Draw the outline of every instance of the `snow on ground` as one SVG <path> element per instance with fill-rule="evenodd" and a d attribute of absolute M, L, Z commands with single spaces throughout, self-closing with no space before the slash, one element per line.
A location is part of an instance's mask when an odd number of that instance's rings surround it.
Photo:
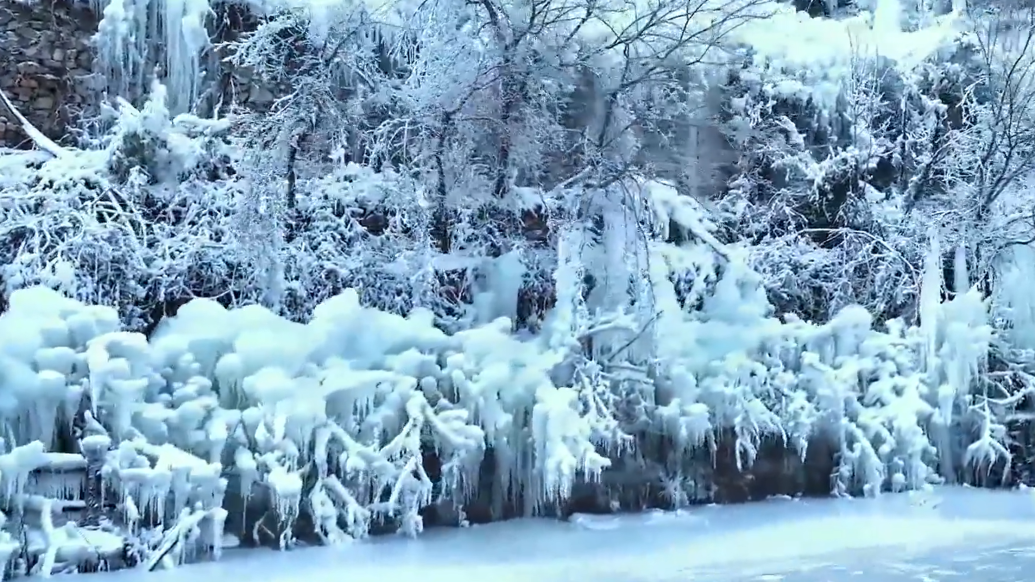
<path fill-rule="evenodd" d="M 736 506 L 708 506 L 680 512 L 657 512 L 625 516 L 575 516 L 568 524 L 551 520 L 521 520 L 457 530 L 431 530 L 417 539 L 381 538 L 337 548 L 310 548 L 283 553 L 266 550 L 232 550 L 220 561 L 146 575 L 149 582 L 198 578 L 219 580 L 231 575 L 236 582 L 288 582 L 332 579 L 346 572 L 349 582 L 382 582 L 389 580 L 453 581 L 459 579 L 525 582 L 593 581 L 598 582 L 661 582 L 665 581 L 726 582 L 750 581 L 823 582 L 852 579 L 880 582 L 957 580 L 999 582 L 1020 581 L 1035 565 L 1035 498 L 1029 493 L 947 488 L 925 493 L 893 495 L 868 500 L 780 500 Z M 140 572 L 127 571 L 92 575 L 93 582 L 119 582 Z"/>

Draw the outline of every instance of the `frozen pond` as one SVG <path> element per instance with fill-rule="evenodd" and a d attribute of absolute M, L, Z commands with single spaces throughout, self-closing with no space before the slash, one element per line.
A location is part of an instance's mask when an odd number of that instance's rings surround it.
<path fill-rule="evenodd" d="M 1035 570 L 1035 555 L 1029 547 L 1013 544 L 998 545 L 1000 546 L 969 549 L 965 547 L 946 548 L 911 557 L 896 557 L 893 553 L 881 555 L 862 553 L 823 565 L 815 565 L 796 570 L 778 569 L 766 573 L 736 576 L 714 572 L 693 580 L 723 580 L 729 582 L 763 581 L 772 582 L 848 582 L 856 580 L 860 582 L 932 582 L 936 581 L 955 582 L 1028 582 Z"/>
<path fill-rule="evenodd" d="M 526 520 L 454 530 L 435 529 L 414 540 L 390 537 L 333 548 L 311 548 L 282 553 L 264 550 L 229 550 L 222 561 L 184 567 L 177 571 L 148 573 L 130 571 L 89 575 L 95 581 L 196 579 L 242 582 L 319 582 L 345 577 L 350 582 L 485 580 L 489 582 L 668 582 L 672 581 L 719 582 L 838 582 L 856 579 L 867 582 L 944 581 L 1028 582 L 1035 570 L 1035 498 L 1028 491 L 1000 492 L 960 488 L 945 488 L 919 494 L 888 495 L 876 500 L 776 500 L 748 505 L 696 508 L 683 512 L 658 512 L 618 517 L 576 516 L 567 524 L 550 520 Z"/>

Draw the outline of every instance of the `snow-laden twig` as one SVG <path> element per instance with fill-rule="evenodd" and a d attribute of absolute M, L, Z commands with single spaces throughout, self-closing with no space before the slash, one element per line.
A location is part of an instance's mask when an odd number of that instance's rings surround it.
<path fill-rule="evenodd" d="M 21 113 L 10 100 L 2 89 L 0 91 L 0 101 L 8 111 L 18 122 L 21 126 L 23 130 L 36 145 L 42 150 L 55 157 L 60 157 L 67 154 L 66 150 L 51 139 L 47 137 L 26 118 Z"/>

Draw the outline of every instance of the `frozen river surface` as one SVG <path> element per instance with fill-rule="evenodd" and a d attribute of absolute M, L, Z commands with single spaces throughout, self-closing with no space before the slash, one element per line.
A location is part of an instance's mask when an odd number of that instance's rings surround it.
<path fill-rule="evenodd" d="M 350 582 L 451 582 L 455 581 L 516 582 L 667 582 L 682 581 L 709 582 L 907 582 L 1031 582 L 1035 571 L 1035 497 L 1028 491 L 1007 492 L 946 488 L 919 494 L 888 495 L 876 500 L 774 500 L 762 503 L 614 517 L 576 516 L 567 524 L 550 520 L 524 520 L 465 529 L 428 531 L 416 540 L 388 537 L 335 548 L 310 548 L 283 553 L 264 550 L 229 550 L 221 562 L 187 566 L 175 571 L 150 573 L 130 571 L 89 575 L 94 582 L 191 582 L 202 579 L 223 582 L 321 582 L 341 579 Z"/>

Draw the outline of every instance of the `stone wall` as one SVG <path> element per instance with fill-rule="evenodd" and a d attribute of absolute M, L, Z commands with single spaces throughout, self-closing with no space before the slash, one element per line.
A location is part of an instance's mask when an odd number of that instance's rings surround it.
<path fill-rule="evenodd" d="M 74 0 L 0 0 L 0 88 L 27 119 L 49 137 L 65 144 L 70 141 L 66 130 L 90 99 L 90 79 L 92 60 L 90 38 L 96 30 L 97 21 L 84 3 L 77 4 Z M 21 128 L 4 108 L 0 105 L 0 147 L 27 147 L 31 144 Z"/>

